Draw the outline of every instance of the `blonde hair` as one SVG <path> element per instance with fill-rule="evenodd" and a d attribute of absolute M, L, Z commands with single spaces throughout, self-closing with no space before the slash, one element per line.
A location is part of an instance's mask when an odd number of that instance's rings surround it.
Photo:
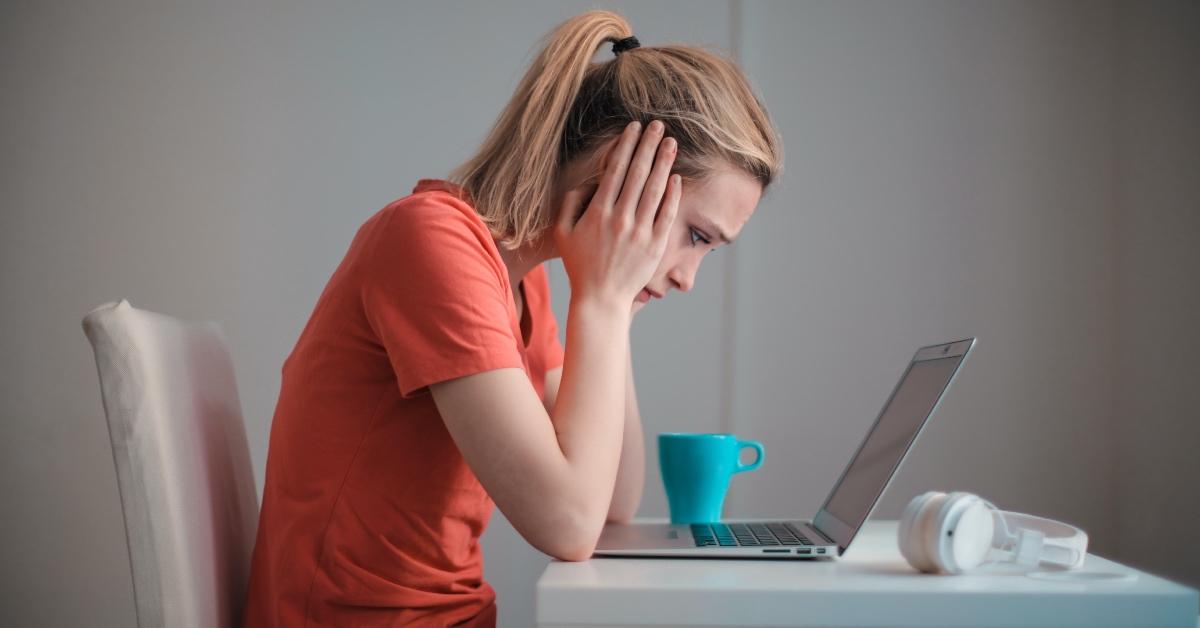
<path fill-rule="evenodd" d="M 477 153 L 450 173 L 448 180 L 458 185 L 497 239 L 510 250 L 532 241 L 552 224 L 554 209 L 550 206 L 561 171 L 578 156 L 589 157 L 596 147 L 619 134 L 630 121 L 639 120 L 644 126 L 656 118 L 666 124 L 666 135 L 675 138 L 679 145 L 672 171 L 687 181 L 702 181 L 725 163 L 751 176 L 761 184 L 764 192 L 782 170 L 782 144 L 763 105 L 738 67 L 721 53 L 682 44 L 629 49 L 602 63 L 591 63 L 599 46 L 634 35 L 626 19 L 611 11 L 592 10 L 563 21 L 544 40 L 544 44 Z"/>

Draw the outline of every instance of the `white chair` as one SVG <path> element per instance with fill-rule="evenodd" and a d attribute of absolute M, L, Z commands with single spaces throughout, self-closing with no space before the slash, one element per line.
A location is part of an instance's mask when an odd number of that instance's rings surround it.
<path fill-rule="evenodd" d="M 97 307 L 83 318 L 83 328 L 94 349 L 113 452 L 131 562 L 138 627 L 232 628 L 240 625 L 258 516 L 258 501 L 231 358 L 220 327 L 214 323 L 186 321 L 134 308 L 126 300 Z"/>

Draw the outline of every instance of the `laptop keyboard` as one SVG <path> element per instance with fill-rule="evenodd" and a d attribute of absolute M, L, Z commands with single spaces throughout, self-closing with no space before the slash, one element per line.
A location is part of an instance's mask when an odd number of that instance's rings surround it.
<path fill-rule="evenodd" d="M 696 547 L 711 546 L 809 546 L 814 544 L 803 533 L 789 523 L 733 523 L 729 524 L 716 523 L 712 524 L 690 524 Z"/>

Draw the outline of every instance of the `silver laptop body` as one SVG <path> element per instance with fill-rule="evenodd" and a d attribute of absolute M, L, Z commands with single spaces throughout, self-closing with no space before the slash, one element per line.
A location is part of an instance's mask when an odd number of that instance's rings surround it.
<path fill-rule="evenodd" d="M 814 519 L 770 521 L 753 519 L 728 520 L 715 524 L 685 524 L 651 523 L 605 524 L 594 556 L 728 557 L 809 559 L 838 557 L 844 553 L 873 509 L 929 418 L 936 409 L 975 342 L 975 337 L 919 348 L 869 431 Z"/>

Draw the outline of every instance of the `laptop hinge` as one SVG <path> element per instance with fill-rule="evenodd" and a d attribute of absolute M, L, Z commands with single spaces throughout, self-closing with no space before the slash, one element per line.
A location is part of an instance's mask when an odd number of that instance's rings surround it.
<path fill-rule="evenodd" d="M 808 526 L 811 530 L 815 531 L 818 535 L 824 539 L 830 544 L 837 545 L 837 542 L 831 538 L 818 528 L 814 525 L 810 524 Z"/>

